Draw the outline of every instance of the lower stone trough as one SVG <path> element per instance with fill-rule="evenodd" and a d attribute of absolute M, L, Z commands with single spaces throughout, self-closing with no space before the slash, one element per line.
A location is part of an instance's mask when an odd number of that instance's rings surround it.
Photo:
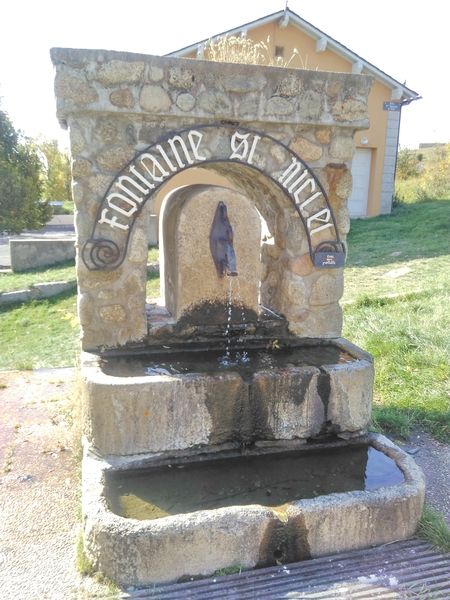
<path fill-rule="evenodd" d="M 127 460 L 104 460 L 89 453 L 84 457 L 83 476 L 83 511 L 85 522 L 85 552 L 96 568 L 123 585 L 145 585 L 213 574 L 217 570 L 233 567 L 246 569 L 291 562 L 408 538 L 414 533 L 422 509 L 424 493 L 423 475 L 410 457 L 380 434 L 370 434 L 354 442 L 300 446 L 296 443 L 274 443 L 242 452 L 225 451 L 195 456 L 178 454 L 161 458 L 131 458 Z"/>

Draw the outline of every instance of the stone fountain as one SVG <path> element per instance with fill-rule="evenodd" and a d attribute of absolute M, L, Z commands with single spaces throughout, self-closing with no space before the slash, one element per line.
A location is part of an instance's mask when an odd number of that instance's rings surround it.
<path fill-rule="evenodd" d="M 371 83 L 368 76 L 225 64 L 94 50 L 53 49 L 51 57 L 56 68 L 57 111 L 61 124 L 69 129 L 73 162 L 73 193 L 76 209 L 78 304 L 81 332 L 85 419 L 83 471 L 84 550 L 96 568 L 121 584 L 141 585 L 209 574 L 232 565 L 247 568 L 291 561 L 398 540 L 413 535 L 422 510 L 424 479 L 412 459 L 381 435 L 369 434 L 374 362 L 368 354 L 341 337 L 341 297 L 349 220 L 346 204 L 351 188 L 350 166 L 354 132 L 367 127 L 367 98 Z M 164 197 L 160 218 L 161 300 L 146 302 L 149 218 L 158 195 Z M 176 185 L 183 171 L 194 173 L 188 185 Z"/>

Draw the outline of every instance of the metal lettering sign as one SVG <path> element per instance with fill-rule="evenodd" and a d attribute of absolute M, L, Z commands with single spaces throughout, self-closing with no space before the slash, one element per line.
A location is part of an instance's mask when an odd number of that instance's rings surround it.
<path fill-rule="evenodd" d="M 401 103 L 397 101 L 385 101 L 383 104 L 383 110 L 388 111 L 400 111 L 401 107 Z"/>
<path fill-rule="evenodd" d="M 321 183 L 300 157 L 286 146 L 271 136 L 258 132 L 229 125 L 203 125 L 169 134 L 134 157 L 110 184 L 98 210 L 97 217 L 90 237 L 82 248 L 82 259 L 90 270 L 114 269 L 121 265 L 125 258 L 133 225 L 149 197 L 174 175 L 190 167 L 218 163 L 235 163 L 261 172 L 273 182 L 289 197 L 305 227 L 311 258 L 318 268 L 340 268 L 344 262 L 344 249 L 340 241 L 335 219 L 332 210 Z M 321 257 L 322 252 L 315 245 L 316 236 L 326 230 L 328 235 L 326 257 Z M 280 155 L 285 159 L 281 167 L 269 168 L 261 158 Z M 216 144 L 219 138 L 225 142 Z"/>

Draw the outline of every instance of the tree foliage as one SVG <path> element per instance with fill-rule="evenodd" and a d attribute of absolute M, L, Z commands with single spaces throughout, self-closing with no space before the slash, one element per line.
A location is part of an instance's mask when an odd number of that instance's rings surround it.
<path fill-rule="evenodd" d="M 398 153 L 396 171 L 396 177 L 400 180 L 406 180 L 415 177 L 419 174 L 419 168 L 420 162 L 416 151 L 406 148 L 402 148 Z"/>
<path fill-rule="evenodd" d="M 399 152 L 397 165 L 396 180 L 396 190 L 395 194 L 397 201 L 407 202 L 423 200 L 450 199 L 450 144 L 438 144 L 434 147 L 427 148 L 421 153 L 414 150 L 403 149 Z"/>
<path fill-rule="evenodd" d="M 426 160 L 422 178 L 422 186 L 423 190 L 422 194 L 430 198 L 450 198 L 450 144 L 440 146 L 434 148 Z"/>
<path fill-rule="evenodd" d="M 43 187 L 42 170 L 42 163 L 33 145 L 16 131 L 5 111 L 0 110 L 0 232 L 19 233 L 24 230 L 37 228 L 43 226 L 51 216 L 51 209 L 46 202 L 41 200 Z"/>
<path fill-rule="evenodd" d="M 43 189 L 43 193 L 46 200 L 59 200 L 68 202 L 72 201 L 71 192 L 71 184 L 70 163 L 68 154 L 60 150 L 56 140 L 39 140 L 36 145 L 38 149 L 45 158 L 45 176 Z"/>

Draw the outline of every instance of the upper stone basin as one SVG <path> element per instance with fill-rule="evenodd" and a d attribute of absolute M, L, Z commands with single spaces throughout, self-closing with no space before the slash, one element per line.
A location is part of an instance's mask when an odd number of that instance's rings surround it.
<path fill-rule="evenodd" d="M 286 349 L 267 352 L 260 349 L 249 349 L 250 363 L 238 367 L 220 368 L 216 359 L 221 355 L 210 350 L 182 354 L 164 349 L 157 353 L 101 358 L 84 353 L 82 370 L 85 383 L 87 409 L 90 425 L 88 432 L 89 441 L 102 455 L 130 455 L 201 448 L 226 444 L 245 445 L 273 440 L 306 440 L 331 433 L 346 439 L 365 433 L 369 422 L 372 395 L 373 367 L 370 356 L 344 339 L 292 341 Z"/>

